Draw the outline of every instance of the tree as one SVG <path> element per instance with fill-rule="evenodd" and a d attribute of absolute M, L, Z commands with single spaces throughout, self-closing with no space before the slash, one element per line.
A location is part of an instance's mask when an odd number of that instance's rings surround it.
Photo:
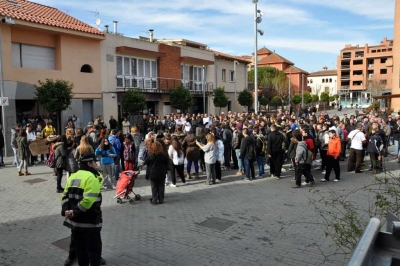
<path fill-rule="evenodd" d="M 374 75 L 374 78 L 368 80 L 368 84 L 367 91 L 368 92 L 370 93 L 372 97 L 375 96 L 381 96 L 383 92 L 386 88 L 386 80 L 383 80 L 379 78 L 380 77 Z"/>
<path fill-rule="evenodd" d="M 315 94 L 313 95 L 311 95 L 312 101 L 314 103 L 318 102 L 319 100 L 319 96 Z"/>
<path fill-rule="evenodd" d="M 307 104 L 311 103 L 312 101 L 312 97 L 310 93 L 308 92 L 304 92 L 304 103 Z"/>
<path fill-rule="evenodd" d="M 219 113 L 221 113 L 221 108 L 223 108 L 227 106 L 228 104 L 228 98 L 225 94 L 224 89 L 224 87 L 219 87 L 214 90 L 214 97 L 213 102 L 215 107 L 219 107 Z"/>
<path fill-rule="evenodd" d="M 336 94 L 332 96 L 337 100 L 341 97 L 337 94 Z"/>
<path fill-rule="evenodd" d="M 294 104 L 298 104 L 301 103 L 302 99 L 302 96 L 298 94 L 297 94 L 292 97 L 292 101 Z"/>
<path fill-rule="evenodd" d="M 272 104 L 276 106 L 282 103 L 281 98 L 278 96 L 274 96 L 271 101 L 271 105 Z"/>
<path fill-rule="evenodd" d="M 333 96 L 329 96 L 329 100 L 330 102 L 334 102 L 335 101 L 335 97 Z"/>
<path fill-rule="evenodd" d="M 286 77 L 285 72 L 277 69 L 277 68 L 269 66 L 264 67 L 258 67 L 258 86 L 262 88 L 262 94 L 264 97 L 271 98 L 274 96 L 279 96 L 282 102 L 287 99 L 289 93 L 288 88 L 289 81 Z M 254 70 L 248 71 L 248 81 L 254 81 Z"/>
<path fill-rule="evenodd" d="M 238 101 L 241 106 L 245 106 L 249 108 L 247 109 L 250 110 L 253 103 L 253 98 L 251 92 L 246 89 L 244 89 L 244 90 L 240 92 L 238 97 Z"/>
<path fill-rule="evenodd" d="M 57 130 L 61 135 L 61 112 L 66 110 L 71 105 L 71 101 L 74 95 L 72 91 L 74 86 L 73 83 L 63 80 L 58 79 L 54 81 L 51 79 L 46 79 L 46 82 L 38 81 L 39 85 L 35 85 L 36 91 L 35 93 L 36 99 L 44 108 L 44 109 L 50 113 L 55 113 L 57 116 Z"/>
<path fill-rule="evenodd" d="M 265 106 L 268 104 L 268 98 L 264 97 L 262 97 L 259 99 L 260 105 Z"/>
<path fill-rule="evenodd" d="M 121 104 L 123 112 L 124 113 L 126 113 L 133 114 L 146 108 L 146 99 L 142 92 L 138 89 L 128 89 L 123 95 L 121 100 Z"/>
<path fill-rule="evenodd" d="M 193 104 L 193 97 L 189 90 L 187 89 L 181 84 L 175 89 L 170 91 L 170 99 L 171 105 L 173 108 L 181 110 L 184 114 Z"/>
<path fill-rule="evenodd" d="M 327 102 L 329 99 L 329 93 L 327 92 L 322 92 L 320 96 L 320 100 L 323 102 Z"/>

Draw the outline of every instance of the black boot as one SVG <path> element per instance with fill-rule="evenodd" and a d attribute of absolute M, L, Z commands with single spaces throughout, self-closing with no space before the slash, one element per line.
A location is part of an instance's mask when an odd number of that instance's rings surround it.
<path fill-rule="evenodd" d="M 64 264 L 64 266 L 70 266 L 75 262 L 76 258 L 74 257 L 68 257 Z"/>
<path fill-rule="evenodd" d="M 100 261 L 100 265 L 106 265 L 106 263 L 105 258 L 104 260 L 101 256 Z"/>

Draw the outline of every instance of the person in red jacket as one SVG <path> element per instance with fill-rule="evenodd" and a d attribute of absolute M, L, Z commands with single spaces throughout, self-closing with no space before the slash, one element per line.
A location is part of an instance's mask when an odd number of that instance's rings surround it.
<path fill-rule="evenodd" d="M 342 150 L 340 138 L 336 135 L 336 131 L 334 130 L 329 130 L 329 138 L 330 138 L 328 146 L 327 155 L 327 164 L 326 169 L 325 178 L 321 179 L 322 182 L 325 182 L 329 181 L 330 174 L 333 167 L 335 173 L 336 179 L 335 177 L 334 182 L 339 182 L 340 180 L 340 173 L 339 158 Z"/>

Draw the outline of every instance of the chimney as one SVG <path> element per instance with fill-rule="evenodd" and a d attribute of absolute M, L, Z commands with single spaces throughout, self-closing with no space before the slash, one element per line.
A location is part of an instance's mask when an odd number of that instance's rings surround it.
<path fill-rule="evenodd" d="M 113 21 L 114 27 L 114 34 L 115 34 L 119 33 L 117 31 L 117 27 L 118 21 Z"/>
<path fill-rule="evenodd" d="M 109 33 L 109 25 L 105 25 L 105 33 Z"/>
<path fill-rule="evenodd" d="M 149 29 L 149 40 L 152 44 L 153 40 L 153 34 L 154 30 L 153 29 Z"/>

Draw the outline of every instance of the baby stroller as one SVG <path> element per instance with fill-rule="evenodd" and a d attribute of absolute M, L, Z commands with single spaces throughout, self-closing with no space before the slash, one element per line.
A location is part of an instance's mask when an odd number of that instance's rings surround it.
<path fill-rule="evenodd" d="M 117 198 L 117 203 L 122 204 L 122 199 L 126 199 L 129 200 L 129 203 L 134 204 L 135 200 L 138 201 L 142 198 L 139 194 L 135 194 L 132 190 L 133 186 L 134 188 L 135 181 L 138 176 L 140 172 L 141 171 L 135 171 L 129 170 L 121 173 L 120 177 L 117 183 L 116 190 L 116 195 L 113 199 Z M 131 192 L 135 195 L 134 199 L 129 196 Z"/>

